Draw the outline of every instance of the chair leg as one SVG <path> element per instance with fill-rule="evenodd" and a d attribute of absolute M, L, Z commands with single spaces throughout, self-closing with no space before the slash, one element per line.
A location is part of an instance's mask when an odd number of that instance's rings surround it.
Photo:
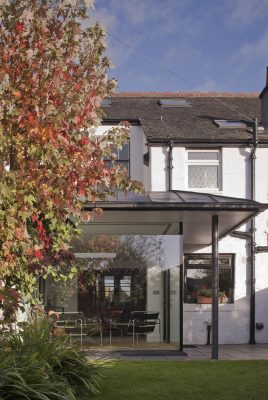
<path fill-rule="evenodd" d="M 135 325 L 133 320 L 133 350 L 135 347 Z"/>
<path fill-rule="evenodd" d="M 102 329 L 100 331 L 100 336 L 101 348 L 103 346 L 103 342 Z"/>

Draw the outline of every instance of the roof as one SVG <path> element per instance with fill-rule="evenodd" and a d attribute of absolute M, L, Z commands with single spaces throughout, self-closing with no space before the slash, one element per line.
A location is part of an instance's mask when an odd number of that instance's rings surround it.
<path fill-rule="evenodd" d="M 176 93 L 119 93 L 111 97 L 111 106 L 103 109 L 105 115 L 103 119 L 104 123 L 128 120 L 132 122 L 140 123 L 149 142 L 172 139 L 176 142 L 187 143 L 199 143 L 212 141 L 210 143 L 239 142 L 252 142 L 252 133 L 247 129 L 234 129 L 220 128 L 215 124 L 214 120 L 240 120 L 247 123 L 249 129 L 254 124 L 250 121 L 257 117 L 260 122 L 261 108 L 261 103 L 257 93 L 202 93 L 196 92 L 192 93 L 182 92 Z M 159 102 L 160 98 L 190 98 L 192 103 L 192 107 L 186 107 L 172 108 L 160 107 Z M 258 134 L 260 141 L 268 141 L 268 129 Z"/>
<path fill-rule="evenodd" d="M 265 93 L 266 93 L 268 89 L 267 84 L 262 91 L 259 96 L 259 98 L 262 98 Z"/>
<path fill-rule="evenodd" d="M 127 208 L 139 208 L 144 209 L 149 207 L 157 209 L 161 208 L 192 209 L 222 209 L 243 209 L 247 210 L 260 211 L 268 208 L 267 204 L 260 203 L 249 199 L 237 198 L 207 193 L 187 191 L 171 190 L 173 191 L 149 191 L 145 193 L 139 193 L 119 191 L 105 201 L 100 201 L 96 203 L 96 206 L 104 209 Z"/>
<path fill-rule="evenodd" d="M 105 212 L 101 215 L 95 217 L 92 221 L 82 224 L 84 232 L 88 234 L 165 234 L 169 235 L 182 233 L 181 223 L 183 226 L 184 244 L 200 246 L 208 245 L 211 241 L 211 221 L 213 215 L 218 215 L 219 219 L 219 234 L 222 238 L 254 216 L 268 208 L 268 204 L 264 204 L 250 200 L 202 193 L 182 191 L 169 191 L 167 192 L 149 192 L 145 194 L 140 194 L 120 192 L 105 202 L 101 201 L 96 204 L 88 204 L 83 210 L 91 210 L 95 207 L 101 207 Z"/>

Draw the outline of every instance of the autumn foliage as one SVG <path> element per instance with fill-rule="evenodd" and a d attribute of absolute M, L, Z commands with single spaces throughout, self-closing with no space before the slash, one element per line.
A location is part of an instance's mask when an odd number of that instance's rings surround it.
<path fill-rule="evenodd" d="M 93 134 L 101 116 L 99 107 L 103 98 L 111 94 L 116 82 L 107 78 L 108 59 L 104 55 L 104 33 L 98 24 L 89 27 L 87 17 L 91 1 L 76 0 L 0 0 L 0 189 L 0 277 L 7 285 L 17 287 L 23 293 L 29 292 L 37 274 L 45 273 L 69 259 L 69 242 L 76 229 L 71 221 L 78 221 L 81 216 L 82 198 L 93 202 L 117 187 L 128 189 L 131 185 L 119 165 L 109 169 L 103 160 L 105 155 L 112 158 L 112 145 L 120 146 L 127 138 L 128 126 L 117 127 L 99 139 Z"/>

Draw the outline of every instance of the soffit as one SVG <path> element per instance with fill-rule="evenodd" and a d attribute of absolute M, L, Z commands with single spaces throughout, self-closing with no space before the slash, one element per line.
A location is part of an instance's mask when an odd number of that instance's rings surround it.
<path fill-rule="evenodd" d="M 168 192 L 149 192 L 143 195 L 139 194 L 126 194 L 122 192 L 118 193 L 107 202 L 100 202 L 94 205 L 103 209 L 102 215 L 95 217 L 93 221 L 81 225 L 83 232 L 89 235 L 94 234 L 137 234 L 144 235 L 148 234 L 162 235 L 167 234 L 172 235 L 181 233 L 181 222 L 183 225 L 183 236 L 184 244 L 189 245 L 196 245 L 200 247 L 206 246 L 211 243 L 211 223 L 213 215 L 218 215 L 219 219 L 219 234 L 221 238 L 226 235 L 243 224 L 252 217 L 268 208 L 268 204 L 264 204 L 249 200 L 208 194 L 182 191 L 170 191 Z M 88 204 L 84 210 L 93 210 L 92 205 Z"/>

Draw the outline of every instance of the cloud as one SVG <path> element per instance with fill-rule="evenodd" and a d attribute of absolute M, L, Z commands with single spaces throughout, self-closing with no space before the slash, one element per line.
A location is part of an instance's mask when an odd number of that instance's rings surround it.
<path fill-rule="evenodd" d="M 241 28 L 251 25 L 255 23 L 259 20 L 267 16 L 268 14 L 268 4 L 267 0 L 226 0 L 227 6 L 229 8 L 227 17 L 227 21 L 229 25 L 234 26 Z"/>
<path fill-rule="evenodd" d="M 100 9 L 95 9 L 93 12 L 91 9 L 89 16 L 89 23 L 92 24 L 98 22 L 102 25 L 106 32 L 107 31 L 112 30 L 116 28 L 117 27 L 119 22 L 117 17 L 116 14 L 112 14 L 108 9 L 104 8 L 98 8 Z"/>
<path fill-rule="evenodd" d="M 194 91 L 203 92 L 209 92 L 218 91 L 219 89 L 219 87 L 217 83 L 212 79 L 208 79 L 206 80 L 195 88 L 193 89 Z"/>
<path fill-rule="evenodd" d="M 183 42 L 169 47 L 163 55 L 163 62 L 167 61 L 169 64 L 171 63 L 175 65 L 180 64 L 184 64 L 190 62 L 194 62 L 201 57 L 202 53 L 202 51 L 200 48 L 196 48 Z"/>
<path fill-rule="evenodd" d="M 252 63 L 256 60 L 263 60 L 263 63 L 267 63 L 268 55 L 268 29 L 266 29 L 264 33 L 254 42 L 246 43 L 239 48 L 231 58 L 231 63 L 236 65 L 237 69 L 237 76 L 241 73 Z"/>

